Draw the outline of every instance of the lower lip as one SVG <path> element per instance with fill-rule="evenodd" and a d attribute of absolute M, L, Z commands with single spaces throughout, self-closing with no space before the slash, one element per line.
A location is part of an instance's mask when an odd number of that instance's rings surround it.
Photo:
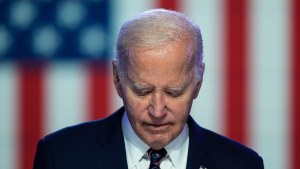
<path fill-rule="evenodd" d="M 146 130 L 152 133 L 152 134 L 156 134 L 163 133 L 168 131 L 170 130 L 168 130 L 171 125 L 172 124 L 157 125 L 146 124 L 144 125 L 146 129 Z"/>

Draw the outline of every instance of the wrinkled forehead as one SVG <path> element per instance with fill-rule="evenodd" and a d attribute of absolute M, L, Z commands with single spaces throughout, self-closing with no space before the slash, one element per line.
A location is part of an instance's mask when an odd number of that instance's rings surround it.
<path fill-rule="evenodd" d="M 180 43 L 176 42 L 177 43 L 171 43 L 159 48 L 150 49 L 148 48 L 138 48 L 131 50 L 129 64 L 128 62 L 128 67 L 127 71 L 128 75 L 135 79 L 147 79 L 151 81 L 151 79 L 159 79 L 163 82 L 166 78 L 171 82 L 176 81 L 185 77 L 192 69 L 193 65 L 193 60 L 191 54 L 192 52 L 188 45 L 184 43 Z"/>
<path fill-rule="evenodd" d="M 189 40 L 183 40 L 179 41 L 175 41 L 165 42 L 165 44 L 159 46 L 151 47 L 139 47 L 131 48 L 128 52 L 128 66 L 133 66 L 133 67 L 141 65 L 143 67 L 155 62 L 157 64 L 155 64 L 151 66 L 157 67 L 162 66 L 164 62 L 165 63 L 167 67 L 172 68 L 172 66 L 178 66 L 178 70 L 179 69 L 181 69 L 179 67 L 186 68 L 190 68 L 193 64 L 194 60 L 193 53 L 193 47 Z"/>

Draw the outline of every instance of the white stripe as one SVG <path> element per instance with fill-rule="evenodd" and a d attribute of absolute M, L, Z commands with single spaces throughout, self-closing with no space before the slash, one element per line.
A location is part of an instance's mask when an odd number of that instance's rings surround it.
<path fill-rule="evenodd" d="M 121 98 L 119 97 L 115 89 L 113 81 L 112 64 L 109 64 L 108 77 L 108 83 L 110 87 L 110 91 L 108 93 L 110 99 L 109 104 L 109 112 L 106 113 L 110 114 L 114 112 L 123 105 Z"/>
<path fill-rule="evenodd" d="M 67 126 L 73 125 L 87 120 L 88 114 L 87 103 L 88 99 L 87 97 L 87 93 L 88 88 L 86 86 L 88 75 L 87 70 L 83 64 L 79 62 L 63 62 L 61 63 L 54 63 L 50 65 L 46 70 L 45 75 L 46 95 L 46 101 L 45 105 L 46 109 L 45 122 L 46 134 Z"/>
<path fill-rule="evenodd" d="M 129 19 L 141 12 L 155 7 L 155 1 L 127 0 L 112 0 L 111 4 L 111 9 L 112 13 L 110 14 L 111 18 L 111 26 L 110 26 L 112 31 L 111 34 L 112 39 L 111 44 L 111 50 L 109 51 L 115 51 L 115 44 L 119 30 L 122 24 Z M 115 110 L 118 108 L 122 105 L 123 105 L 122 101 L 117 94 L 113 86 L 113 83 L 111 83 L 112 89 L 111 87 L 112 91 L 110 93 L 112 94 L 110 98 L 111 98 L 112 108 L 110 109 Z M 111 56 L 115 56 L 115 53 L 111 53 Z M 109 81 L 112 82 L 112 79 Z M 111 76 L 112 78 L 112 73 Z"/>
<path fill-rule="evenodd" d="M 221 0 L 204 0 L 200 1 L 196 0 L 187 0 L 184 4 L 183 11 L 200 26 L 201 31 L 202 31 L 204 47 L 204 61 L 206 65 L 206 71 L 205 69 L 203 84 L 197 99 L 194 102 L 192 110 L 192 114 L 195 119 L 203 126 L 217 132 L 222 132 L 222 121 L 223 117 L 222 112 L 223 108 L 222 101 L 222 88 L 223 84 L 222 75 L 222 46 L 223 38 L 221 33 L 223 27 L 222 18 L 222 5 Z"/>
<path fill-rule="evenodd" d="M 155 7 L 154 1 L 128 0 L 121 0 L 123 1 L 117 0 L 112 0 L 111 4 L 111 9 L 112 13 L 110 14 L 112 23 L 111 27 L 113 31 L 114 38 L 112 39 L 116 40 L 116 36 L 121 26 L 126 20 L 130 19 L 134 16 L 141 12 L 152 8 Z"/>
<path fill-rule="evenodd" d="M 19 164 L 18 156 L 17 151 L 19 147 L 18 144 L 18 135 L 17 129 L 18 125 L 17 114 L 18 109 L 17 102 L 18 104 L 17 90 L 18 86 L 16 65 L 9 63 L 0 63 L 0 168 L 7 169 L 16 169 Z"/>
<path fill-rule="evenodd" d="M 253 103 L 251 112 L 252 138 L 253 147 L 263 156 L 265 164 L 265 168 L 279 169 L 286 168 L 290 168 L 288 160 L 290 159 L 288 150 L 289 140 L 289 132 L 288 128 L 289 122 L 289 109 L 288 105 L 289 101 L 288 91 L 289 85 L 289 71 L 288 62 L 289 53 L 288 49 L 289 45 L 289 41 L 288 37 L 289 27 L 288 5 L 286 0 L 253 0 L 251 6 L 251 29 L 252 31 L 250 36 L 252 39 L 251 44 L 252 48 L 251 59 L 252 57 L 251 74 L 251 85 L 252 103 Z"/>

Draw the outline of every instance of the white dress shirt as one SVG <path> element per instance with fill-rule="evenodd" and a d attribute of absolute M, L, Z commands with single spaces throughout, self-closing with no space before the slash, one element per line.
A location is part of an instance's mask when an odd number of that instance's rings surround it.
<path fill-rule="evenodd" d="M 127 162 L 128 166 L 128 169 L 146 169 L 150 166 L 150 161 L 148 157 L 147 151 L 150 147 L 145 143 L 137 136 L 128 120 L 126 111 L 123 116 L 122 123 L 122 128 L 124 136 L 125 145 Z M 160 164 L 160 169 L 185 169 L 186 167 L 188 151 L 189 141 L 188 125 L 185 124 L 184 128 L 180 134 L 171 142 L 165 148 L 168 153 L 165 157 Z"/>

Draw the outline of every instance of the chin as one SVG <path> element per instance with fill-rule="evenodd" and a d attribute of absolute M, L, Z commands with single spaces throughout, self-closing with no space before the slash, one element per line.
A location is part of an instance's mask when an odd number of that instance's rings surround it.
<path fill-rule="evenodd" d="M 164 147 L 171 142 L 172 142 L 173 139 L 167 136 L 163 135 L 159 136 L 160 135 L 152 136 L 151 135 L 149 136 L 150 138 L 148 143 L 151 148 L 158 150 Z"/>
<path fill-rule="evenodd" d="M 147 130 L 144 128 L 142 128 L 142 131 L 144 132 L 137 133 L 144 142 L 148 144 L 151 148 L 156 149 L 160 149 L 164 147 L 173 141 L 180 133 L 170 129 L 166 131 L 162 132 L 156 133 L 152 131 Z"/>
<path fill-rule="evenodd" d="M 163 142 L 157 141 L 155 141 L 149 144 L 149 146 L 153 149 L 158 150 L 165 147 L 167 144 Z"/>

